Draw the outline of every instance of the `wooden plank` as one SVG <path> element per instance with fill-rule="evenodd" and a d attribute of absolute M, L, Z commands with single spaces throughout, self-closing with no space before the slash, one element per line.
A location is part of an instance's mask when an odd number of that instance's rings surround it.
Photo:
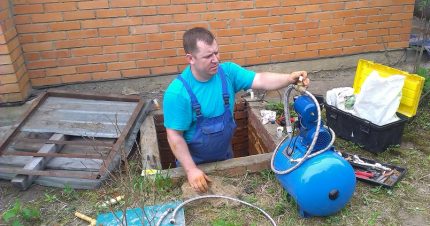
<path fill-rule="evenodd" d="M 103 161 L 99 159 L 85 159 L 71 158 L 55 157 L 50 160 L 46 165 L 45 169 L 61 170 L 84 171 L 93 171 L 95 172 L 99 170 Z M 32 158 L 31 156 L 0 156 L 0 166 L 20 167 L 24 167 Z"/>
<path fill-rule="evenodd" d="M 142 158 L 142 162 L 143 170 L 148 169 L 161 169 L 160 155 L 157 138 L 157 135 L 153 118 L 151 116 L 147 116 L 142 125 L 140 129 L 141 133 L 141 145 L 140 143 Z"/>
<path fill-rule="evenodd" d="M 11 181 L 14 186 L 18 187 L 22 190 L 26 190 L 33 182 L 36 177 L 33 175 L 30 175 L 20 174 L 16 176 Z M 42 170 L 45 168 L 46 164 L 51 158 L 52 157 L 34 157 L 30 162 L 25 165 L 23 169 L 26 170 Z M 46 145 L 42 146 L 38 153 L 49 153 L 58 152 L 60 148 L 61 150 L 62 145 L 54 144 L 44 144 Z M 55 134 L 49 139 L 52 140 L 64 140 L 65 138 L 64 134 Z"/>
<path fill-rule="evenodd" d="M 97 172 L 78 171 L 58 170 L 29 170 L 21 168 L 1 167 L 0 168 L 0 174 L 21 174 L 30 175 L 43 176 L 56 177 L 60 177 L 88 179 L 97 179 L 99 176 Z"/>

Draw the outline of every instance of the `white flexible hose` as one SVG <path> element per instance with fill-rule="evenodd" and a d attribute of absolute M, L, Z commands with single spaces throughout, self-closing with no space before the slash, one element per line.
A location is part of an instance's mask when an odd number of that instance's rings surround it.
<path fill-rule="evenodd" d="M 176 218 L 177 211 L 187 204 L 194 201 L 201 199 L 212 198 L 221 198 L 228 199 L 234 201 L 236 201 L 256 209 L 263 213 L 264 216 L 270 221 L 272 225 L 276 226 L 276 224 L 274 220 L 262 209 L 256 206 L 241 200 L 234 198 L 226 196 L 218 195 L 206 195 L 202 196 L 198 196 L 193 198 L 191 198 L 183 202 L 175 208 L 173 212 L 172 217 L 169 222 L 171 223 L 169 224 L 175 224 L 176 222 L 175 218 Z M 156 226 L 160 226 L 162 222 L 167 215 L 169 215 L 169 211 L 167 214 L 163 214 L 158 221 Z"/>
<path fill-rule="evenodd" d="M 305 90 L 304 93 L 308 95 L 313 100 L 316 105 L 317 113 L 317 123 L 315 131 L 314 136 L 310 145 L 305 154 L 302 158 L 290 160 L 298 163 L 286 170 L 281 171 L 276 169 L 274 166 L 274 159 L 279 150 L 279 148 L 286 138 L 292 139 L 292 131 L 288 128 L 291 128 L 291 123 L 289 120 L 290 116 L 289 107 L 289 97 L 292 90 L 294 89 L 299 90 L 295 85 L 290 85 L 285 92 L 284 99 L 285 97 L 284 103 L 284 107 L 286 127 L 288 132 L 286 137 L 279 143 L 275 149 L 271 159 L 271 168 L 274 173 L 284 175 L 282 174 L 287 174 L 291 172 L 297 168 L 302 164 L 303 164 L 306 159 L 310 158 L 322 153 L 330 148 L 334 142 L 335 138 L 335 133 L 329 128 L 331 135 L 332 133 L 332 138 L 329 145 L 323 149 L 315 153 L 310 154 L 314 148 L 319 135 L 318 131 L 320 130 L 321 124 L 321 110 L 318 102 L 314 96 L 309 92 Z"/>

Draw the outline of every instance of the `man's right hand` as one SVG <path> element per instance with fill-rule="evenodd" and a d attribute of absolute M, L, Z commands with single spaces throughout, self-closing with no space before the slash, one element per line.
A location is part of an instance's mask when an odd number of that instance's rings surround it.
<path fill-rule="evenodd" d="M 188 181 L 193 189 L 198 192 L 204 193 L 208 191 L 209 185 L 212 181 L 203 171 L 196 167 L 191 169 L 187 171 L 187 177 Z"/>

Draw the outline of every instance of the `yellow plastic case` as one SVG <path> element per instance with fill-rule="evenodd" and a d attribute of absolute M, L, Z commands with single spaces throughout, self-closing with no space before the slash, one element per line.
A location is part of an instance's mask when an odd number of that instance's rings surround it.
<path fill-rule="evenodd" d="M 416 74 L 410 74 L 410 73 L 393 68 L 387 66 L 362 59 L 360 59 L 358 63 L 353 86 L 355 94 L 359 93 L 362 85 L 367 77 L 373 71 L 377 71 L 381 77 L 388 77 L 394 75 L 402 75 L 406 76 L 405 84 L 402 90 L 402 96 L 401 100 L 400 105 L 397 112 L 402 114 L 408 117 L 412 117 L 416 114 L 419 102 L 424 84 L 424 78 Z"/>

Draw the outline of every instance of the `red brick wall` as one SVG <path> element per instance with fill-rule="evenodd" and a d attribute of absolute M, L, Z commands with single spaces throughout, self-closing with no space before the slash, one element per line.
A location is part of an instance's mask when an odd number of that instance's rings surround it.
<path fill-rule="evenodd" d="M 26 68 L 24 62 L 23 53 L 19 42 L 17 33 L 13 21 L 13 17 L 9 1 L 1 0 L 0 3 L 0 103 L 13 102 L 17 102 L 26 99 L 30 86 Z"/>
<path fill-rule="evenodd" d="M 51 0 L 12 0 L 14 19 L 24 53 L 26 64 L 33 87 L 57 84 L 125 78 L 176 73 L 180 71 L 186 62 L 183 56 L 181 37 L 186 29 L 196 26 L 206 26 L 216 34 L 221 50 L 222 60 L 233 60 L 242 65 L 249 65 L 290 61 L 304 59 L 344 55 L 373 51 L 382 51 L 385 47 L 389 49 L 407 48 L 415 0 L 312 0 L 290 1 L 260 0 L 247 1 L 227 0 L 196 0 L 192 1 L 176 0 Z"/>

